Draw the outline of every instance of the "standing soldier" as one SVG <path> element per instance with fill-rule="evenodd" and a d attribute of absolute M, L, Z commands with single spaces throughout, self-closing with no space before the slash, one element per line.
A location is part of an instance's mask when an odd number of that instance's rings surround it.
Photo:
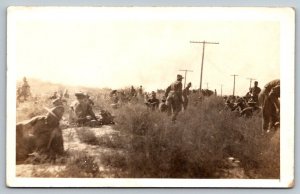
<path fill-rule="evenodd" d="M 280 81 L 281 80 L 277 79 L 272 81 L 265 85 L 264 89 L 260 94 L 259 98 L 260 102 L 262 105 L 262 110 L 263 114 L 262 125 L 263 131 L 270 132 L 270 129 L 277 126 L 279 124 L 280 118 L 280 104 L 279 100 L 280 96 Z"/>
<path fill-rule="evenodd" d="M 136 95 L 136 91 L 134 87 L 132 86 L 131 85 L 130 93 L 130 97 L 135 97 Z"/>
<path fill-rule="evenodd" d="M 188 95 L 190 94 L 190 90 L 189 90 L 192 85 L 190 81 L 185 89 L 184 87 L 183 93 L 182 91 L 183 101 L 183 109 L 186 110 L 188 105 Z"/>
<path fill-rule="evenodd" d="M 143 96 L 143 89 L 142 85 L 141 85 L 138 90 L 138 92 L 139 96 Z"/>
<path fill-rule="evenodd" d="M 167 103 L 166 103 L 169 109 L 168 112 L 170 115 L 172 110 L 172 121 L 175 121 L 178 114 L 181 110 L 183 102 L 182 95 L 182 81 L 183 77 L 182 76 L 178 74 L 177 76 L 177 80 L 169 86 L 166 90 L 165 96 L 167 99 Z"/>
<path fill-rule="evenodd" d="M 250 88 L 249 92 L 254 102 L 258 103 L 258 96 L 261 91 L 262 90 L 258 87 L 258 83 L 256 80 L 254 83 L 254 87 Z"/>
<path fill-rule="evenodd" d="M 26 77 L 23 78 L 23 83 L 19 91 L 19 93 L 17 98 L 19 101 L 22 96 L 23 96 L 25 102 L 27 99 L 27 97 L 31 96 L 30 95 L 30 87 L 27 81 Z"/>

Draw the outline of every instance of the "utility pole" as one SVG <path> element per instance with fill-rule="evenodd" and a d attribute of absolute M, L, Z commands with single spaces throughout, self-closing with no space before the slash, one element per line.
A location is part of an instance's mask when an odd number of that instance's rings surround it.
<path fill-rule="evenodd" d="M 239 75 L 233 74 L 235 75 L 230 75 L 234 77 L 233 90 L 233 96 L 235 96 L 235 77 Z"/>
<path fill-rule="evenodd" d="M 208 91 L 208 82 L 206 82 L 207 88 Z"/>
<path fill-rule="evenodd" d="M 185 72 L 184 81 L 184 89 L 186 87 L 187 73 L 188 72 L 194 72 L 191 70 L 184 69 L 186 70 L 178 70 L 180 71 L 184 71 Z"/>
<path fill-rule="evenodd" d="M 252 85 L 252 81 L 257 79 L 251 78 L 246 78 L 250 80 L 250 89 Z"/>
<path fill-rule="evenodd" d="M 201 67 L 200 78 L 200 82 L 199 93 L 201 94 L 202 87 L 202 83 L 203 67 L 204 59 L 205 45 L 208 44 L 219 44 L 218 42 L 214 42 L 198 41 L 190 41 L 190 43 L 198 43 L 203 45 L 202 52 L 202 58 Z"/>
<path fill-rule="evenodd" d="M 222 96 L 222 89 L 223 85 L 221 83 L 221 98 Z"/>

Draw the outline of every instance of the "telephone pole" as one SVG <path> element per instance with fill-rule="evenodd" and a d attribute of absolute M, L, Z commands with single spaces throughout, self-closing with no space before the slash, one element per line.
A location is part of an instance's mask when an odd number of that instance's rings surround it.
<path fill-rule="evenodd" d="M 252 81 L 257 79 L 252 78 L 248 78 L 246 79 L 250 80 L 250 89 L 252 85 Z"/>
<path fill-rule="evenodd" d="M 233 96 L 235 96 L 235 77 L 239 75 L 233 74 L 235 75 L 230 75 L 234 77 L 233 90 Z"/>
<path fill-rule="evenodd" d="M 205 45 L 208 44 L 219 44 L 218 42 L 214 42 L 198 41 L 190 41 L 190 43 L 196 43 L 201 44 L 203 45 L 202 52 L 202 58 L 201 67 L 200 78 L 200 82 L 199 93 L 201 93 L 202 87 L 202 83 L 203 67 L 204 59 Z"/>
<path fill-rule="evenodd" d="M 184 69 L 186 70 L 178 70 L 180 71 L 184 71 L 185 72 L 184 83 L 184 89 L 186 87 L 187 73 L 188 72 L 194 72 L 191 70 Z"/>
<path fill-rule="evenodd" d="M 221 98 L 222 96 L 222 89 L 223 85 L 221 83 Z"/>
<path fill-rule="evenodd" d="M 207 88 L 208 91 L 208 82 L 206 82 Z"/>

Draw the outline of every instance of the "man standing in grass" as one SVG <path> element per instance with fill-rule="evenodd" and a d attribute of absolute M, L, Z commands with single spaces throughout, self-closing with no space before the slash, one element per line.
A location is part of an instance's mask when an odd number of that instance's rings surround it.
<path fill-rule="evenodd" d="M 167 103 L 169 110 L 168 108 L 168 113 L 171 115 L 172 112 L 172 121 L 175 121 L 178 114 L 181 111 L 183 102 L 182 95 L 182 81 L 183 77 L 182 76 L 178 74 L 177 76 L 177 80 L 170 85 L 166 90 L 165 96 L 167 99 Z"/>
<path fill-rule="evenodd" d="M 192 85 L 190 81 L 185 89 L 184 87 L 183 93 L 182 91 L 183 99 L 183 109 L 186 110 L 188 105 L 188 95 L 190 94 L 190 90 L 189 90 Z"/>
<path fill-rule="evenodd" d="M 256 80 L 254 83 L 254 87 L 250 88 L 249 92 L 254 102 L 258 103 L 258 96 L 261 91 L 260 87 L 258 87 L 258 83 Z"/>

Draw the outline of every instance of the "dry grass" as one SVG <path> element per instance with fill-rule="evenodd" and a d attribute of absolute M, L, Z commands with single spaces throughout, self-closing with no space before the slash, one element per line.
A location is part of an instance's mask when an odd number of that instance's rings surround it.
<path fill-rule="evenodd" d="M 221 111 L 224 105 L 221 98 L 212 97 L 206 99 L 201 103 L 195 101 L 196 97 L 192 100 L 195 106 L 190 106 L 188 111 L 180 114 L 176 123 L 172 123 L 167 115 L 157 112 L 151 112 L 141 105 L 134 105 L 122 107 L 118 113 L 116 128 L 125 133 L 129 134 L 130 142 L 126 159 L 130 177 L 150 177 L 211 178 L 220 178 L 215 176 L 215 172 L 222 167 L 222 161 L 227 157 L 232 156 L 239 159 L 246 171 L 255 170 L 258 177 L 271 178 L 279 178 L 279 156 L 275 150 L 279 151 L 279 139 L 275 137 L 270 141 L 270 137 L 261 135 L 261 118 L 257 115 L 251 118 L 238 117 L 235 113 L 231 112 Z"/>
<path fill-rule="evenodd" d="M 115 133 L 105 134 L 100 136 L 96 136 L 95 132 L 90 129 L 86 127 L 76 128 L 76 132 L 80 141 L 83 143 L 89 144 L 92 145 L 97 145 L 102 147 L 113 148 L 125 148 L 126 146 L 126 138 L 121 136 L 119 133 Z"/>
<path fill-rule="evenodd" d="M 69 178 L 73 177 L 74 178 L 90 178 L 101 177 L 101 173 L 99 169 L 98 161 L 97 160 L 94 156 L 90 156 L 84 153 L 80 152 L 73 152 L 75 153 L 70 153 L 70 154 L 67 161 L 65 165 L 66 166 L 63 170 L 58 173 L 58 177 Z"/>

